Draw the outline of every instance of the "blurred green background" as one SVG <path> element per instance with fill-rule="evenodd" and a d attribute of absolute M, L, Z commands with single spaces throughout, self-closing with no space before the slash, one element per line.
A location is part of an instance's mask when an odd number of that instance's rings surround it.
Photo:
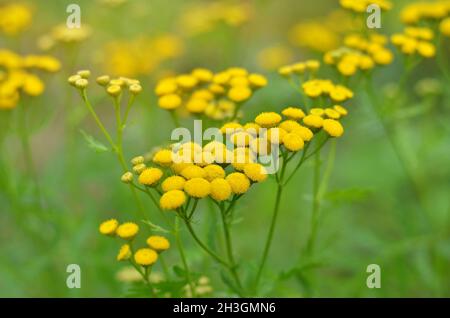
<path fill-rule="evenodd" d="M 133 50 L 143 55 L 130 59 L 148 66 L 137 67 L 131 72 L 142 81 L 144 90 L 137 99 L 124 140 L 127 159 L 167 143 L 172 127 L 168 113 L 157 107 L 153 89 L 156 80 L 165 74 L 187 72 L 196 67 L 207 67 L 217 71 L 233 66 L 242 66 L 269 76 L 269 86 L 258 92 L 245 108 L 245 120 L 250 120 L 261 111 L 276 110 L 300 103 L 298 95 L 275 71 L 278 66 L 307 58 L 320 58 L 321 54 L 307 46 L 299 47 L 292 39 L 292 28 L 299 23 L 325 20 L 339 7 L 336 2 L 323 0 L 313 2 L 291 0 L 219 1 L 243 7 L 227 21 L 200 23 L 207 13 L 200 12 L 216 1 L 176 0 L 131 0 L 113 5 L 115 1 L 79 1 L 82 25 L 89 24 L 92 34 L 81 42 L 55 45 L 49 52 L 62 61 L 62 71 L 46 77 L 47 88 L 44 95 L 30 101 L 29 114 L 33 158 L 46 208 L 41 211 L 37 206 L 34 186 L 26 172 L 17 135 L 16 112 L 0 112 L 2 134 L 0 160 L 0 297 L 119 297 L 129 294 L 129 285 L 117 279 L 117 273 L 125 266 L 115 260 L 118 245 L 98 234 L 98 223 L 107 218 L 116 217 L 124 221 L 133 219 L 135 207 L 129 191 L 118 181 L 122 172 L 111 153 L 97 153 L 87 146 L 79 129 L 102 138 L 74 89 L 67 84 L 66 78 L 78 69 L 90 69 L 95 76 L 128 68 L 115 61 Z M 365 94 L 355 89 L 356 96 L 349 105 L 350 114 L 345 122 L 346 135 L 337 141 L 337 154 L 323 203 L 319 229 L 317 253 L 313 259 L 304 259 L 303 252 L 310 229 L 311 183 L 311 162 L 303 167 L 283 197 L 280 216 L 263 283 L 265 295 L 283 297 L 450 297 L 450 164 L 449 98 L 443 94 L 421 95 L 415 90 L 416 84 L 425 78 L 441 79 L 435 66 L 431 60 L 420 65 L 409 77 L 405 94 L 410 112 L 389 117 L 396 123 L 395 136 L 407 166 L 402 164 L 368 103 Z M 251 272 L 260 257 L 274 199 L 275 184 L 269 181 L 254 187 L 236 208 L 241 221 L 233 227 L 233 240 L 245 274 Z M 65 23 L 69 1 L 25 1 L 33 10 L 33 23 L 26 31 L 15 37 L 0 36 L 0 46 L 24 54 L 40 52 L 45 46 L 45 35 L 57 24 Z M 214 289 L 210 296 L 227 296 L 216 265 L 208 259 L 187 234 L 183 233 L 191 269 L 208 276 Z M 401 57 L 397 56 L 395 63 L 376 72 L 373 81 L 381 101 L 398 79 L 402 70 Z M 212 237 L 218 222 L 205 203 L 195 219 L 203 237 Z M 402 29 L 398 16 L 404 1 L 395 1 L 395 9 L 383 15 L 382 33 L 389 34 Z M 99 87 L 93 87 L 90 93 L 103 119 L 112 127 L 112 108 Z M 82 272 L 82 286 L 79 290 L 66 288 L 66 265 L 80 264 Z M 165 58 L 155 59 L 153 39 L 170 35 L 175 47 Z M 382 284 L 381 289 L 368 289 L 366 267 L 370 264 L 380 264 Z M 169 251 L 165 261 L 172 266 L 180 263 L 177 252 Z M 149 201 L 144 199 L 157 224 L 157 213 Z M 411 187 L 411 175 L 417 182 Z"/>

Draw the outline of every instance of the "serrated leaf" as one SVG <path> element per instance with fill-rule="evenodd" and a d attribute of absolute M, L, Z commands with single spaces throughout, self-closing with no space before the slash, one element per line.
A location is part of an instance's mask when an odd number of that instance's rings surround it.
<path fill-rule="evenodd" d="M 80 131 L 83 136 L 89 147 L 98 153 L 110 151 L 110 149 L 102 143 L 94 138 L 94 137 L 90 135 L 83 130 L 80 130 Z"/>

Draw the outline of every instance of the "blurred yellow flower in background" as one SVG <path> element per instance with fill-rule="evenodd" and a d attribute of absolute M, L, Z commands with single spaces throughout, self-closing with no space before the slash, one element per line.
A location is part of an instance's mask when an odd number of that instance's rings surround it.
<path fill-rule="evenodd" d="M 16 3 L 9 3 L 5 4 L 0 4 L 0 32 L 4 34 L 10 36 L 14 36 L 23 31 L 29 27 L 32 21 L 32 13 L 31 9 L 28 5 L 24 4 Z"/>

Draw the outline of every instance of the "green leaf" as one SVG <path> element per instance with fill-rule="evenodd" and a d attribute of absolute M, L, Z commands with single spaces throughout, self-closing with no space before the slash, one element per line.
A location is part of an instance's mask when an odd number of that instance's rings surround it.
<path fill-rule="evenodd" d="M 98 153 L 110 151 L 110 149 L 92 136 L 88 134 L 83 130 L 80 130 L 80 131 L 83 136 L 89 147 Z"/>

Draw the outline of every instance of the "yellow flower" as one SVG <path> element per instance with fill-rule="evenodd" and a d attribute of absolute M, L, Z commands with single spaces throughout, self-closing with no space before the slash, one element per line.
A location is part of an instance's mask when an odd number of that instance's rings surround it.
<path fill-rule="evenodd" d="M 309 128 L 302 126 L 298 128 L 291 131 L 291 133 L 296 134 L 301 137 L 304 141 L 309 141 L 313 138 L 314 134 L 313 133 Z"/>
<path fill-rule="evenodd" d="M 331 108 L 328 108 L 324 110 L 325 114 L 328 118 L 335 119 L 339 119 L 341 116 L 341 114 L 337 111 L 336 110 Z"/>
<path fill-rule="evenodd" d="M 184 186 L 186 180 L 183 177 L 179 176 L 170 176 L 163 181 L 161 185 L 163 191 L 166 192 L 173 190 L 181 190 L 185 187 Z"/>
<path fill-rule="evenodd" d="M 289 108 L 285 108 L 282 112 L 283 115 L 293 120 L 297 120 L 301 119 L 306 116 L 305 115 L 304 112 L 300 108 L 292 107 L 287 107 Z"/>
<path fill-rule="evenodd" d="M 238 131 L 243 130 L 243 128 L 241 124 L 234 122 L 230 122 L 225 124 L 220 128 L 221 133 L 224 134 L 230 135 Z"/>
<path fill-rule="evenodd" d="M 172 163 L 172 151 L 167 149 L 162 149 L 155 153 L 155 154 L 153 157 L 153 162 L 162 166 L 167 167 L 171 165 Z"/>
<path fill-rule="evenodd" d="M 269 143 L 274 144 L 281 144 L 282 142 L 283 137 L 287 134 L 287 131 L 282 128 L 270 128 L 271 129 L 268 129 L 266 135 L 265 133 L 265 138 Z"/>
<path fill-rule="evenodd" d="M 302 138 L 297 134 L 293 133 L 287 133 L 283 138 L 283 144 L 287 150 L 294 152 L 301 150 L 304 146 L 304 142 Z"/>
<path fill-rule="evenodd" d="M 119 96 L 122 90 L 121 86 L 114 84 L 113 85 L 109 85 L 107 88 L 107 93 L 112 96 L 114 97 Z M 82 80 L 77 80 L 76 85 L 77 86 L 78 86 L 78 82 Z M 83 80 L 87 82 L 86 80 L 82 79 Z"/>
<path fill-rule="evenodd" d="M 230 139 L 233 144 L 238 147 L 243 147 L 248 146 L 252 137 L 250 134 L 244 131 L 240 131 L 235 133 L 230 136 Z"/>
<path fill-rule="evenodd" d="M 351 76 L 355 74 L 357 70 L 357 66 L 356 64 L 343 61 L 341 61 L 337 66 L 338 70 L 342 75 L 347 76 Z"/>
<path fill-rule="evenodd" d="M 32 12 L 30 7 L 24 4 L 14 3 L 9 3 L 7 4 L 3 4 L 0 8 L 0 31 L 10 36 L 14 36 L 23 31 L 31 24 L 32 18 Z"/>
<path fill-rule="evenodd" d="M 202 178 L 193 178 L 185 182 L 184 188 L 185 192 L 192 197 L 197 198 L 203 198 L 209 195 L 210 193 L 211 188 L 210 184 L 206 179 Z"/>
<path fill-rule="evenodd" d="M 315 115 L 307 115 L 307 116 L 303 118 L 303 122 L 308 126 L 314 128 L 318 128 L 322 127 L 323 119 L 321 116 Z"/>
<path fill-rule="evenodd" d="M 101 223 L 99 227 L 99 232 L 104 235 L 114 235 L 119 225 L 118 221 L 115 219 L 111 219 Z"/>
<path fill-rule="evenodd" d="M 279 128 L 283 129 L 287 132 L 290 132 L 296 129 L 301 127 L 301 126 L 298 122 L 291 120 L 284 120 L 279 126 Z"/>
<path fill-rule="evenodd" d="M 248 191 L 248 190 L 250 186 L 250 181 L 246 175 L 242 173 L 238 172 L 236 172 L 229 174 L 226 178 L 226 180 L 230 185 L 233 193 L 238 194 L 242 194 Z"/>
<path fill-rule="evenodd" d="M 125 244 L 123 245 L 122 245 L 117 256 L 117 261 L 119 261 L 128 260 L 131 256 L 131 249 L 129 244 Z"/>
<path fill-rule="evenodd" d="M 205 179 L 207 180 L 211 183 L 214 179 L 223 178 L 225 177 L 225 173 L 224 169 L 220 166 L 215 164 L 210 164 L 212 165 L 208 165 L 202 169 L 206 172 Z"/>
<path fill-rule="evenodd" d="M 228 98 L 233 101 L 239 103 L 245 101 L 250 98 L 252 93 L 251 89 L 246 86 L 237 86 L 231 88 L 228 93 Z"/>
<path fill-rule="evenodd" d="M 306 68 L 311 71 L 317 71 L 320 67 L 320 62 L 317 60 L 307 60 L 305 63 Z"/>
<path fill-rule="evenodd" d="M 177 90 L 178 87 L 175 79 L 171 78 L 169 79 L 164 79 L 158 82 L 157 87 L 156 85 L 155 91 L 156 95 L 161 96 L 165 95 L 174 94 Z"/>
<path fill-rule="evenodd" d="M 417 50 L 419 54 L 426 58 L 431 58 L 435 56 L 436 54 L 436 49 L 434 45 L 432 43 L 428 42 L 420 41 L 417 46 Z"/>
<path fill-rule="evenodd" d="M 278 72 L 281 76 L 288 77 L 292 74 L 293 70 L 291 66 L 284 66 L 280 68 L 279 68 Z"/>
<path fill-rule="evenodd" d="M 181 75 L 176 78 L 176 80 L 177 84 L 182 88 L 187 89 L 191 89 L 195 87 L 198 83 L 198 79 L 196 77 L 189 75 Z"/>
<path fill-rule="evenodd" d="M 252 140 L 250 144 L 250 148 L 253 152 L 254 153 L 261 155 L 265 155 L 270 154 L 271 150 L 271 145 L 266 138 L 256 138 Z"/>
<path fill-rule="evenodd" d="M 158 254 L 153 250 L 149 248 L 142 248 L 138 250 L 137 250 L 135 254 L 134 255 L 134 259 L 137 264 L 143 266 L 148 266 L 152 265 L 156 262 L 158 258 Z"/>
<path fill-rule="evenodd" d="M 180 174 L 187 180 L 195 178 L 204 178 L 206 177 L 206 173 L 204 169 L 198 166 L 192 164 L 190 165 L 189 165 L 182 170 Z"/>
<path fill-rule="evenodd" d="M 267 172 L 265 168 L 261 165 L 257 163 L 249 163 L 244 166 L 244 172 L 247 177 L 254 182 L 261 182 L 266 180 L 267 178 Z"/>
<path fill-rule="evenodd" d="M 310 110 L 310 114 L 312 115 L 323 116 L 325 112 L 324 113 L 324 109 L 320 108 L 313 108 Z"/>
<path fill-rule="evenodd" d="M 210 82 L 213 78 L 214 75 L 210 70 L 202 68 L 197 68 L 192 71 L 192 76 L 194 76 L 198 81 L 203 82 Z"/>
<path fill-rule="evenodd" d="M 443 19 L 440 24 L 440 32 L 445 36 L 450 37 L 450 16 L 449 18 Z"/>
<path fill-rule="evenodd" d="M 124 173 L 121 177 L 121 181 L 124 183 L 131 183 L 133 180 L 133 174 L 131 172 L 128 172 Z"/>
<path fill-rule="evenodd" d="M 249 82 L 252 87 L 257 88 L 261 88 L 266 86 L 268 82 L 266 78 L 262 75 L 258 74 L 250 74 L 248 77 Z"/>
<path fill-rule="evenodd" d="M 255 122 L 262 127 L 267 128 L 275 126 L 281 122 L 282 118 L 280 115 L 274 112 L 263 112 L 255 118 Z"/>
<path fill-rule="evenodd" d="M 170 248 L 170 243 L 165 237 L 161 236 L 150 236 L 146 241 L 149 247 L 159 253 L 160 253 Z"/>
<path fill-rule="evenodd" d="M 105 86 L 109 84 L 110 80 L 110 77 L 107 75 L 103 75 L 96 78 L 97 85 L 98 84 L 102 86 Z"/>
<path fill-rule="evenodd" d="M 180 96 L 176 94 L 167 94 L 169 95 L 165 95 L 159 98 L 158 103 L 160 108 L 168 110 L 171 110 L 177 108 L 181 105 L 182 101 Z"/>
<path fill-rule="evenodd" d="M 139 229 L 138 225 L 132 222 L 127 222 L 118 226 L 116 232 L 117 234 L 120 238 L 130 240 L 134 238 L 137 234 L 139 230 Z"/>
<path fill-rule="evenodd" d="M 210 184 L 211 188 L 210 197 L 217 201 L 222 201 L 227 200 L 230 196 L 232 192 L 231 186 L 230 185 L 225 179 L 221 178 L 217 178 L 213 180 L 212 180 Z"/>
<path fill-rule="evenodd" d="M 205 111 L 209 104 L 205 99 L 195 98 L 191 98 L 186 104 L 186 108 L 189 112 L 194 113 L 201 113 Z"/>
<path fill-rule="evenodd" d="M 147 186 L 151 186 L 156 184 L 161 178 L 163 174 L 163 173 L 160 169 L 156 168 L 146 168 L 145 170 L 141 172 L 138 179 L 139 183 Z"/>
<path fill-rule="evenodd" d="M 372 57 L 375 62 L 376 63 L 382 65 L 387 65 L 391 63 L 392 63 L 394 57 L 393 56 L 392 52 L 387 49 L 382 49 L 373 53 Z"/>
<path fill-rule="evenodd" d="M 160 199 L 160 207 L 165 210 L 175 210 L 182 206 L 186 201 L 186 196 L 184 192 L 180 190 L 170 190 L 162 195 Z"/>
<path fill-rule="evenodd" d="M 330 92 L 330 96 L 333 100 L 337 102 L 341 102 L 353 97 L 353 92 L 347 88 L 343 86 L 339 85 L 336 85 Z"/>
<path fill-rule="evenodd" d="M 132 168 L 135 173 L 139 175 L 140 174 L 147 168 L 145 164 L 143 162 L 142 164 L 138 164 L 134 166 L 132 167 L 134 168 Z"/>
<path fill-rule="evenodd" d="M 31 96 L 37 96 L 42 94 L 45 88 L 44 84 L 38 77 L 34 75 L 28 74 L 25 78 L 23 85 L 23 91 L 27 94 Z"/>
<path fill-rule="evenodd" d="M 346 116 L 348 113 L 347 108 L 346 110 L 343 106 L 337 105 L 336 105 L 332 108 L 335 110 L 342 116 Z"/>
<path fill-rule="evenodd" d="M 344 129 L 340 122 L 336 120 L 332 119 L 325 119 L 323 122 L 323 129 L 332 137 L 339 137 L 343 135 L 344 131 Z"/>

